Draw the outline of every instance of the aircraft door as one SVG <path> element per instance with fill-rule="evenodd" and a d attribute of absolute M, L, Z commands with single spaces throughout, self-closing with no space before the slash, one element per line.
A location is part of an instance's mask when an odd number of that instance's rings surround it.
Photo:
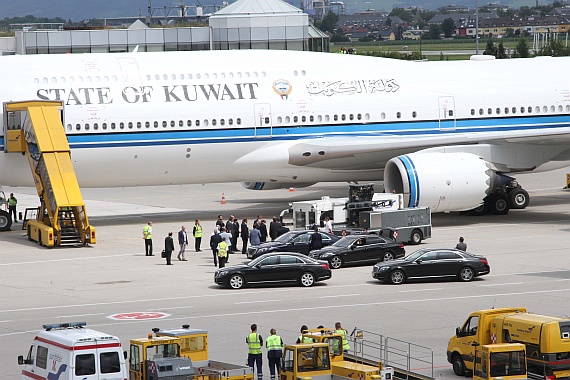
<path fill-rule="evenodd" d="M 264 103 L 254 104 L 254 115 L 255 125 L 254 138 L 272 138 L 272 120 L 271 109 L 270 104 Z"/>
<path fill-rule="evenodd" d="M 450 96 L 447 96 L 438 98 L 439 112 L 439 131 L 451 131 L 455 130 L 456 126 L 455 106 L 454 102 L 454 98 Z"/>

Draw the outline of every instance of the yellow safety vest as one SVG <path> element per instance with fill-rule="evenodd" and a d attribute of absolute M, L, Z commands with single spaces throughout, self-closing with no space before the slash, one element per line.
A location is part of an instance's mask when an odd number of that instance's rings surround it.
<path fill-rule="evenodd" d="M 266 342 L 266 346 L 268 350 L 269 351 L 273 350 L 277 350 L 281 351 L 281 350 L 283 346 L 281 337 L 277 335 L 272 335 L 267 338 Z"/>
<path fill-rule="evenodd" d="M 225 257 L 227 256 L 227 252 L 228 244 L 223 241 L 218 244 L 218 257 Z"/>
<path fill-rule="evenodd" d="M 298 337 L 300 344 L 307 344 L 312 343 L 314 342 L 313 338 L 307 337 L 303 337 L 303 335 L 302 335 Z"/>
<path fill-rule="evenodd" d="M 16 206 L 17 204 L 17 199 L 14 197 L 10 197 L 8 200 L 8 205 L 11 206 Z"/>
<path fill-rule="evenodd" d="M 342 336 L 343 346 L 343 350 L 347 351 L 348 350 L 350 349 L 350 346 L 346 337 L 347 331 L 345 330 L 337 330 L 334 332 Z"/>
<path fill-rule="evenodd" d="M 152 228 L 148 225 L 143 228 L 143 237 L 146 239 L 152 239 Z"/>
<path fill-rule="evenodd" d="M 202 237 L 202 227 L 199 225 L 195 225 L 195 230 L 194 237 L 199 238 L 197 237 Z"/>
<path fill-rule="evenodd" d="M 252 333 L 248 336 L 248 340 L 249 353 L 252 354 L 261 354 L 261 342 L 257 333 Z"/>

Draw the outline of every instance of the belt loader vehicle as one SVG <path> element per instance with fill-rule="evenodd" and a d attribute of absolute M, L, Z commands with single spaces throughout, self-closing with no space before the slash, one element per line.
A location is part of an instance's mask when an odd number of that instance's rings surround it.
<path fill-rule="evenodd" d="M 450 338 L 447 351 L 447 359 L 452 365 L 456 375 L 462 376 L 467 372 L 473 372 L 475 346 L 502 343 L 520 343 L 525 345 L 528 371 L 530 376 L 548 379 L 570 379 L 570 319 L 561 318 L 529 313 L 522 307 L 516 308 L 502 308 L 476 311 L 472 313 L 462 327 L 456 328 L 456 335 Z"/>

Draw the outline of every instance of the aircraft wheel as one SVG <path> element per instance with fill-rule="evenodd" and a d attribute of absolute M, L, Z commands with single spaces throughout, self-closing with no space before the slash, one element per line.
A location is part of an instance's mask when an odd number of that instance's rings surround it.
<path fill-rule="evenodd" d="M 496 215 L 507 215 L 510 207 L 508 197 L 504 194 L 498 193 L 491 196 L 489 200 L 489 208 L 491 212 Z"/>
<path fill-rule="evenodd" d="M 515 188 L 508 192 L 508 197 L 510 205 L 510 208 L 515 209 L 523 209 L 527 207 L 530 201 L 530 197 L 527 191 L 521 188 Z"/>
<path fill-rule="evenodd" d="M 487 214 L 488 210 L 488 197 L 486 197 L 481 205 L 475 208 L 468 211 L 467 212 L 468 215 L 473 216 L 481 216 Z"/>
<path fill-rule="evenodd" d="M 10 216 L 9 213 L 3 210 L 0 210 L 0 231 L 9 231 L 12 224 L 12 221 Z"/>

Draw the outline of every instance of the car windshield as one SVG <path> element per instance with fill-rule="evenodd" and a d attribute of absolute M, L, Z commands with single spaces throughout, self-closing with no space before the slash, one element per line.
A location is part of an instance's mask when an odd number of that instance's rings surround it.
<path fill-rule="evenodd" d="M 288 232 L 278 237 L 273 241 L 275 241 L 283 243 L 287 243 L 296 236 L 297 236 L 297 233 L 290 231 L 292 232 Z"/>
<path fill-rule="evenodd" d="M 414 252 L 408 256 L 404 258 L 404 260 L 409 261 L 413 261 L 417 260 L 420 256 L 424 255 L 425 253 L 429 251 L 430 250 L 425 249 L 421 249 Z"/>
<path fill-rule="evenodd" d="M 333 244 L 334 245 L 332 246 L 345 248 L 350 246 L 358 237 L 352 236 L 348 237 L 348 236 L 342 238 Z"/>

